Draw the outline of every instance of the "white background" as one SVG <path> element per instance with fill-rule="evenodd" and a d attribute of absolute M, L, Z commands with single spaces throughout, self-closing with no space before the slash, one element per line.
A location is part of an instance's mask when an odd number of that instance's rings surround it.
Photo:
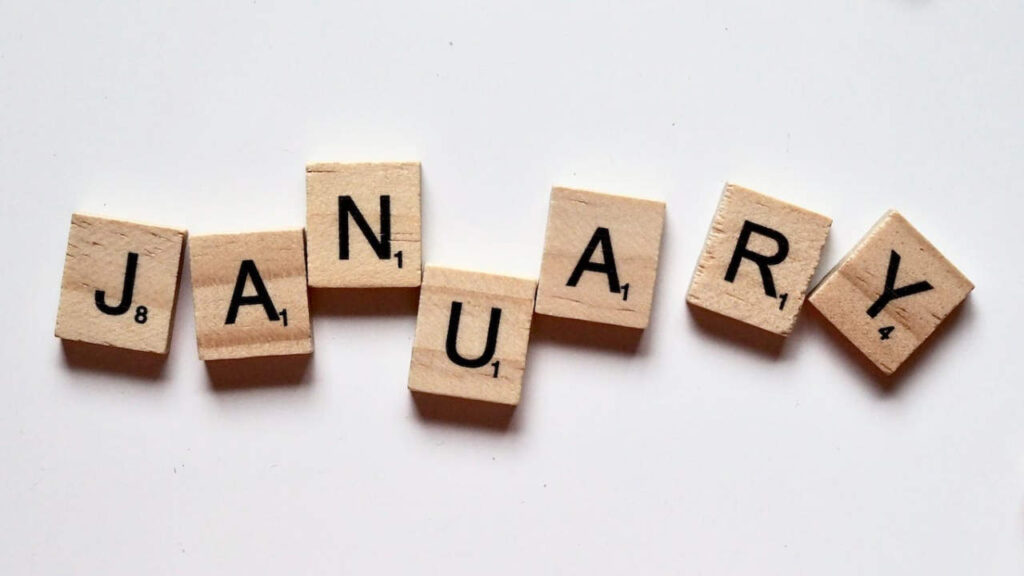
<path fill-rule="evenodd" d="M 0 2 L 0 182 L 4 270 L 0 436 L 0 574 L 648 573 L 727 574 L 1024 574 L 1024 386 L 1021 344 L 1021 185 L 1024 174 L 1024 8 L 1019 1 L 886 0 L 739 2 L 738 1 L 444 3 L 176 2 L 163 8 L 143 2 Z M 530 350 L 523 402 L 506 430 L 423 417 L 406 390 L 414 313 L 322 313 L 314 317 L 316 353 L 300 384 L 221 392 L 197 357 L 186 266 L 169 362 L 156 374 L 75 366 L 53 334 L 69 215 L 81 211 L 184 227 L 194 234 L 303 226 L 305 162 L 416 159 L 423 163 L 425 261 L 532 277 L 539 271 L 549 189 L 555 183 L 667 200 L 668 215 L 652 324 L 635 354 L 536 337 Z M 808 309 L 778 357 L 696 325 L 683 297 L 725 180 L 756 188 L 835 218 L 818 277 L 843 255 L 887 208 L 899 209 L 979 286 L 961 312 L 896 384 L 884 390 Z"/>

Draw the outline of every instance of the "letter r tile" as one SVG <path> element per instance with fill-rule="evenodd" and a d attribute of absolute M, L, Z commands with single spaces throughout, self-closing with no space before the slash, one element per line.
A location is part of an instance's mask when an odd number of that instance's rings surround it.
<path fill-rule="evenodd" d="M 181 269 L 182 253 L 186 235 L 185 231 L 78 214 L 72 214 L 55 334 L 58 338 L 140 351 L 167 354 Z"/>
<path fill-rule="evenodd" d="M 427 266 L 423 278 L 410 370 L 408 387 L 413 392 L 481 401 L 513 406 L 519 404 L 536 290 L 536 280 L 516 278 Z"/>
<path fill-rule="evenodd" d="M 783 337 L 788 336 L 794 325 L 820 258 L 832 222 L 830 218 L 736 185 L 726 183 L 686 298 L 689 304 L 733 319 Z"/>
<path fill-rule="evenodd" d="M 898 212 L 888 211 L 867 234 L 814 289 L 809 297 L 811 304 L 885 374 L 893 374 L 968 295 L 974 288 L 973 284 Z"/>
<path fill-rule="evenodd" d="M 558 187 L 552 189 L 536 307 L 537 313 L 546 315 L 640 329 L 648 327 L 653 299 L 665 214 L 665 203 L 654 201 Z"/>

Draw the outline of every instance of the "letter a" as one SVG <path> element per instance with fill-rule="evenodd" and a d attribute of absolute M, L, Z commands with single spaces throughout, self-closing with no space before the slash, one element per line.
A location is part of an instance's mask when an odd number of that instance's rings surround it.
<path fill-rule="evenodd" d="M 256 266 L 253 260 L 242 260 L 225 322 L 226 325 L 235 323 L 240 306 L 261 304 L 266 312 L 268 320 L 276 322 L 280 319 L 273 302 Z M 248 279 L 251 279 L 257 295 L 249 296 L 242 296 Z"/>
<path fill-rule="evenodd" d="M 577 286 L 584 272 L 589 271 L 603 273 L 608 276 L 609 290 L 613 293 L 620 293 L 621 289 L 614 257 L 609 230 L 603 227 L 598 227 L 595 231 L 573 271 L 566 285 L 572 287 Z M 603 263 L 596 263 L 591 260 L 599 244 L 602 250 Z"/>

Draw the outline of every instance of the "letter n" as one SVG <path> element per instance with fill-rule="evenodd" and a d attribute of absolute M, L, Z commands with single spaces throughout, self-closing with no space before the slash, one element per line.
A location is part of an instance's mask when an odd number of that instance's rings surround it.
<path fill-rule="evenodd" d="M 379 259 L 386 260 L 391 258 L 391 247 L 390 243 L 391 231 L 390 195 L 380 195 L 380 233 L 379 238 L 375 233 L 353 200 L 351 196 L 339 196 L 339 259 L 347 261 L 350 257 L 350 242 L 349 219 L 353 221 L 367 240 L 369 244 Z"/>

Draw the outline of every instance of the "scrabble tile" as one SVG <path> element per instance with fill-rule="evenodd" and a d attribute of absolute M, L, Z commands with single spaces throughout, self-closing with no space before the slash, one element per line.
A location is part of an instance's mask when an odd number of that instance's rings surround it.
<path fill-rule="evenodd" d="M 546 315 L 641 329 L 648 327 L 654 291 L 666 205 L 659 202 L 557 187 L 552 189 L 543 258 L 535 312 Z"/>
<path fill-rule="evenodd" d="M 973 284 L 931 244 L 899 213 L 891 211 L 884 215 L 860 242 L 822 281 L 809 296 L 810 303 L 885 374 L 892 374 L 928 337 L 936 328 L 973 290 Z"/>
<path fill-rule="evenodd" d="M 726 184 L 687 295 L 688 303 L 784 337 L 791 332 L 818 264 L 831 224 L 830 218 L 742 187 Z"/>
<path fill-rule="evenodd" d="M 65 262 L 55 336 L 64 339 L 161 354 L 168 352 L 186 231 L 78 214 L 72 216 Z"/>
<path fill-rule="evenodd" d="M 514 406 L 519 403 L 529 338 L 537 281 L 427 266 L 425 271 L 419 306 L 409 379 L 409 389 L 414 392 L 482 401 Z"/>
<path fill-rule="evenodd" d="M 421 179 L 419 163 L 378 163 L 344 164 L 310 164 L 306 169 L 307 193 L 307 224 L 309 283 L 311 287 L 337 288 L 348 287 L 416 287 L 421 283 Z"/>
<path fill-rule="evenodd" d="M 216 360 L 285 355 L 310 354 L 313 348 L 308 303 L 304 250 L 303 230 L 198 236 L 190 240 L 190 258 L 196 329 L 200 360 Z"/>

